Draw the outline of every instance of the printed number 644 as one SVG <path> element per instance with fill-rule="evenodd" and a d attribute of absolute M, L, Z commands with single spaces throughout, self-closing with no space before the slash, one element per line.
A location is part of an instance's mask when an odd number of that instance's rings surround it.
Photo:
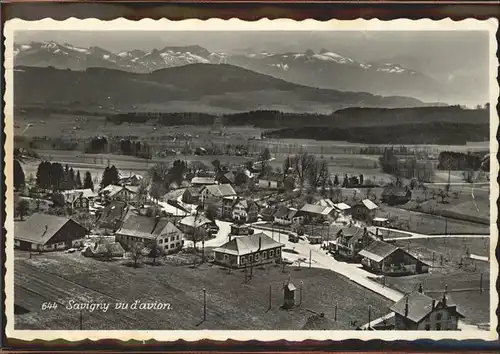
<path fill-rule="evenodd" d="M 57 309 L 57 303 L 53 302 L 44 302 L 42 305 L 42 310 L 50 310 Z"/>

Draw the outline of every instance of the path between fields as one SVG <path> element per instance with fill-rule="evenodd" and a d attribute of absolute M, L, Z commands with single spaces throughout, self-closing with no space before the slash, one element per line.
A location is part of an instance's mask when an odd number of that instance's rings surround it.
<path fill-rule="evenodd" d="M 464 234 L 465 235 L 459 234 L 446 234 L 430 235 L 422 234 L 414 232 L 395 229 L 383 227 L 376 227 L 380 230 L 408 235 L 408 236 L 389 238 L 384 238 L 384 241 L 398 240 L 419 239 L 442 238 L 446 237 L 447 238 L 482 238 L 489 237 L 489 235 L 483 234 L 468 234 L 470 235 Z M 373 227 L 369 227 L 370 231 L 374 231 L 376 229 Z"/>

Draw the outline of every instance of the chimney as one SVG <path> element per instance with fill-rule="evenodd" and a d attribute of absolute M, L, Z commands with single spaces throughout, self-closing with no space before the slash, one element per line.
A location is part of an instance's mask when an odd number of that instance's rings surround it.
<path fill-rule="evenodd" d="M 436 301 L 434 298 L 432 301 L 432 311 L 436 306 Z"/>
<path fill-rule="evenodd" d="M 376 231 L 376 233 L 375 233 L 378 238 L 379 234 L 379 229 L 377 226 Z"/>
<path fill-rule="evenodd" d="M 405 310 L 404 314 L 405 312 L 405 317 L 407 317 L 409 312 L 409 302 L 408 297 L 407 295 L 405 302 L 405 308 L 404 312 Z"/>

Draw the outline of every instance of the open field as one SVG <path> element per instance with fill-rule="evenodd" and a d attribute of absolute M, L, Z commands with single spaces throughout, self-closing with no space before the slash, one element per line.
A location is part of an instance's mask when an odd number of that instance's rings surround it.
<path fill-rule="evenodd" d="M 172 309 L 152 312 L 148 310 L 140 311 L 110 310 L 106 312 L 83 313 L 83 329 L 129 329 L 133 328 L 154 329 L 301 329 L 310 315 L 323 312 L 326 318 L 334 321 L 334 303 L 338 301 L 338 321 L 333 323 L 331 329 L 354 329 L 354 320 L 358 326 L 368 321 L 368 308 L 358 304 L 370 303 L 372 307 L 372 318 L 384 315 L 391 305 L 390 301 L 352 282 L 339 274 L 326 270 L 287 267 L 287 272 L 283 273 L 280 266 L 269 265 L 264 268 L 255 268 L 253 279 L 244 284 L 244 271 L 234 269 L 230 274 L 226 269 L 206 264 L 196 268 L 166 264 L 154 267 L 145 264 L 138 268 L 128 267 L 119 261 L 107 262 L 86 258 L 79 254 L 51 253 L 53 254 L 36 255 L 31 259 L 16 259 L 15 266 L 16 303 L 30 311 L 16 316 L 16 327 L 26 329 L 79 329 L 79 311 L 65 309 L 64 305 L 70 300 L 102 302 L 158 302 L 171 303 Z M 290 277 L 297 288 L 303 281 L 303 300 L 301 306 L 289 311 L 280 310 L 283 299 L 282 284 Z M 60 305 L 57 310 L 41 311 L 40 306 L 45 301 L 57 301 Z M 203 288 L 207 288 L 207 320 L 203 323 Z M 272 305 L 269 311 L 269 283 L 272 290 Z M 300 296 L 297 289 L 296 297 L 297 303 Z"/>

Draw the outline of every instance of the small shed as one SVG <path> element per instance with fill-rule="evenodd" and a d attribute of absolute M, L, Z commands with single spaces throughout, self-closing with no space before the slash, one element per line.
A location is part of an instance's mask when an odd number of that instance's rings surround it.
<path fill-rule="evenodd" d="M 286 309 L 290 309 L 294 307 L 295 303 L 295 294 L 296 288 L 294 284 L 290 282 L 288 282 L 284 287 L 284 301 L 283 308 Z"/>

